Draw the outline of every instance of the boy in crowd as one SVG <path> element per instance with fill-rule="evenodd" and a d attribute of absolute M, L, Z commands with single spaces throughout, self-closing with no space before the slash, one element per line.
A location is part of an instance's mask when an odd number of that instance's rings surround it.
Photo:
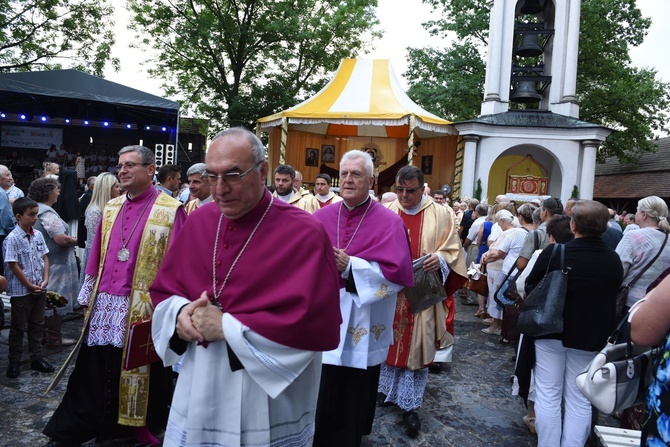
<path fill-rule="evenodd" d="M 5 271 L 8 283 L 6 290 L 11 302 L 11 323 L 9 335 L 9 364 L 6 374 L 9 378 L 19 377 L 24 333 L 27 331 L 32 370 L 48 373 L 54 372 L 54 368 L 43 358 L 41 341 L 43 333 L 46 299 L 45 294 L 49 276 L 48 250 L 41 232 L 32 230 L 37 219 L 38 205 L 34 200 L 24 197 L 18 199 L 13 203 L 12 208 L 17 224 L 14 229 L 6 238 L 3 244 Z"/>

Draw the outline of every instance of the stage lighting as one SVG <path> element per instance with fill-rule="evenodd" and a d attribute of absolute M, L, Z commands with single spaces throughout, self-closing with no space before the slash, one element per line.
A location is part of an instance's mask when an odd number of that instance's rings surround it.
<path fill-rule="evenodd" d="M 43 116 L 42 115 L 41 120 L 42 122 L 46 122 L 47 121 L 47 117 Z"/>
<path fill-rule="evenodd" d="M 4 113 L 0 113 L 0 117 L 3 118 L 7 117 L 6 116 Z"/>
<path fill-rule="evenodd" d="M 25 114 L 21 114 L 20 117 L 20 118 L 24 120 L 26 119 L 26 115 Z"/>
<path fill-rule="evenodd" d="M 104 123 L 103 121 L 103 125 L 106 127 L 110 126 L 109 125 L 109 122 L 105 121 Z"/>
<path fill-rule="evenodd" d="M 89 121 L 88 120 L 84 120 L 83 124 L 84 123 L 86 125 L 90 124 L 89 123 Z"/>
<path fill-rule="evenodd" d="M 127 124 L 126 126 L 129 130 L 132 126 L 131 124 Z"/>
<path fill-rule="evenodd" d="M 147 130 L 151 130 L 151 127 L 147 125 L 145 128 Z"/>
<path fill-rule="evenodd" d="M 70 119 L 65 119 L 65 123 L 69 123 L 68 124 L 70 123 Z"/>
<path fill-rule="evenodd" d="M 166 131 L 168 129 L 166 127 L 162 127 L 162 131 Z"/>

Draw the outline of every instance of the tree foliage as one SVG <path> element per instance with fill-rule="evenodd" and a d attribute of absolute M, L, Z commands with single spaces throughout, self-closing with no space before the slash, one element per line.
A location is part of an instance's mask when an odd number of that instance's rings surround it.
<path fill-rule="evenodd" d="M 127 0 L 134 16 L 133 28 L 142 39 L 141 46 L 155 48 L 161 53 L 151 64 L 150 75 L 162 79 L 167 93 L 182 98 L 186 111 L 210 118 L 216 124 L 212 127 L 241 125 L 250 127 L 257 118 L 271 114 L 290 106 L 311 95 L 325 85 L 327 75 L 336 69 L 342 59 L 352 56 L 365 47 L 365 43 L 377 21 L 374 15 L 375 0 L 172 0 Z"/>
<path fill-rule="evenodd" d="M 112 9 L 105 1 L 79 0 L 0 0 L 0 72 L 61 68 L 62 61 L 68 61 L 67 66 L 101 76 L 106 64 L 111 62 L 113 66 L 118 68 L 118 60 L 109 57 L 114 43 L 113 24 L 111 20 Z"/>
<path fill-rule="evenodd" d="M 582 0 L 579 53 L 578 57 L 577 94 L 580 105 L 580 119 L 616 130 L 601 146 L 598 153 L 599 160 L 616 155 L 621 162 L 634 164 L 642 153 L 654 150 L 653 134 L 667 132 L 668 112 L 670 105 L 670 84 L 660 81 L 654 69 L 633 67 L 629 54 L 630 47 L 641 45 L 651 23 L 650 19 L 643 17 L 634 0 Z M 454 43 L 447 49 L 426 48 L 410 50 L 408 60 L 410 68 L 407 73 L 410 86 L 409 94 L 426 109 L 456 121 L 472 119 L 478 116 L 482 99 L 485 75 L 485 50 L 488 38 L 489 14 L 488 0 L 423 0 L 441 13 L 441 19 L 423 24 L 432 34 L 444 37 L 456 37 Z"/>

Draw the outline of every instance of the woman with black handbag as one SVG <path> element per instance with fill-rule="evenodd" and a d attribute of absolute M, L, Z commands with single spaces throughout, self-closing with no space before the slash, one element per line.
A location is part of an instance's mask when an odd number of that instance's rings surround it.
<path fill-rule="evenodd" d="M 646 346 L 660 346 L 660 351 L 654 357 L 651 382 L 646 394 L 645 401 L 644 423 L 642 427 L 641 445 L 664 446 L 670 446 L 670 432 L 668 428 L 670 417 L 670 364 L 670 305 L 670 269 L 664 272 L 661 277 L 665 276 L 657 287 L 650 291 L 646 296 L 646 300 L 633 308 L 631 312 L 631 338 L 633 342 Z"/>
<path fill-rule="evenodd" d="M 616 253 L 604 243 L 600 237 L 607 227 L 609 214 L 605 205 L 589 200 L 580 200 L 572 208 L 571 228 L 576 238 L 564 245 L 564 266 L 568 272 L 567 290 L 563 312 L 563 332 L 540 337 L 535 340 L 535 387 L 536 392 L 535 411 L 536 415 L 535 426 L 538 436 L 538 447 L 583 446 L 588 438 L 591 424 L 591 403 L 584 397 L 576 386 L 575 377 L 584 370 L 606 342 L 616 323 L 615 310 L 616 292 L 623 276 L 623 269 Z M 549 263 L 554 246 L 547 246 L 540 255 L 526 282 L 526 292 L 530 292 L 548 272 L 560 269 L 561 257 L 556 255 Z M 565 408 L 565 419 L 561 416 L 562 400 Z"/>

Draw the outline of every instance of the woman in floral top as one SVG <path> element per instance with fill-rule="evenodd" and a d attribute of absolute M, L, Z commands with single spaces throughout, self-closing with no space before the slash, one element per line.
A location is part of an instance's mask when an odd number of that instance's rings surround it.
<path fill-rule="evenodd" d="M 647 346 L 660 346 L 661 350 L 653 362 L 653 373 L 652 380 L 646 395 L 644 424 L 642 430 L 641 445 L 653 447 L 660 446 L 670 446 L 670 281 L 670 276 L 666 276 L 657 287 L 650 291 L 646 296 L 646 301 L 641 302 L 632 308 L 631 334 L 632 340 L 636 343 Z M 666 275 L 670 270 L 666 270 L 661 276 Z"/>

